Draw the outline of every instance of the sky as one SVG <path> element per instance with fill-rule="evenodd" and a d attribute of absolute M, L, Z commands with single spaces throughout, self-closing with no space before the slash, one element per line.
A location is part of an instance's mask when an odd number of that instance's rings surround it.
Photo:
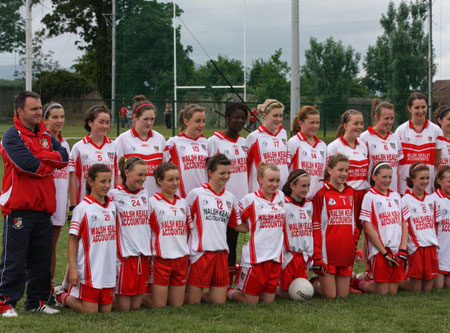
<path fill-rule="evenodd" d="M 267 59 L 280 47 L 283 51 L 282 59 L 290 63 L 291 51 L 291 0 L 229 0 L 225 1 L 213 0 L 174 0 L 184 12 L 177 24 L 182 26 L 181 38 L 183 45 L 190 45 L 194 48 L 191 57 L 196 64 L 204 64 L 209 58 L 185 27 L 187 27 L 206 51 L 209 56 L 214 59 L 219 55 L 244 61 L 244 15 L 246 23 L 246 62 L 249 67 L 254 60 L 260 58 Z M 308 48 L 310 36 L 322 42 L 331 36 L 336 40 L 341 40 L 344 45 L 350 45 L 361 54 L 363 59 L 369 45 L 374 45 L 378 36 L 383 33 L 379 22 L 381 14 L 386 12 L 390 0 L 299 0 L 300 40 L 300 66 L 304 65 L 304 52 Z M 433 0 L 433 43 L 435 51 L 437 70 L 433 80 L 450 79 L 450 21 L 444 19 L 450 15 L 450 0 Z M 82 55 L 74 44 L 79 37 L 67 34 L 44 42 L 44 51 L 53 50 L 55 58 L 63 68 L 70 68 L 76 58 Z M 50 1 L 44 1 L 44 5 L 33 6 L 33 29 L 41 28 L 40 18 L 52 9 Z M 13 65 L 19 61 L 14 54 L 0 53 L 0 65 Z M 399 4 L 401 0 L 394 0 L 395 5 Z M 362 68 L 362 59 L 359 66 Z"/>

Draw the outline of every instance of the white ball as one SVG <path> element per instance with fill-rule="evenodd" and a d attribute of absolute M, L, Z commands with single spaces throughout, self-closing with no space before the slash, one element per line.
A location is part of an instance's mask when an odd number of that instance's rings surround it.
<path fill-rule="evenodd" d="M 311 299 L 314 294 L 314 289 L 312 285 L 307 279 L 303 278 L 297 278 L 293 280 L 289 286 L 288 291 L 289 297 L 294 300 L 307 300 Z"/>
<path fill-rule="evenodd" d="M 366 273 L 364 272 L 360 272 L 362 273 L 358 273 L 356 276 L 357 279 L 362 280 L 366 280 Z"/>

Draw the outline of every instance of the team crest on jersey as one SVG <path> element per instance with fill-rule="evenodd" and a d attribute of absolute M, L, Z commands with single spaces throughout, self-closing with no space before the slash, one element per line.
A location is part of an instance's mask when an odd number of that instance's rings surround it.
<path fill-rule="evenodd" d="M 116 218 L 116 211 L 112 211 L 113 217 Z"/>
<path fill-rule="evenodd" d="M 41 147 L 42 145 L 44 148 L 48 148 L 49 145 L 47 139 L 43 139 L 45 138 L 41 139 L 40 140 Z"/>
<path fill-rule="evenodd" d="M 180 208 L 180 211 L 184 214 L 186 214 L 185 209 L 186 208 Z"/>
<path fill-rule="evenodd" d="M 324 157 L 325 152 L 324 151 L 320 151 L 321 156 Z"/>
<path fill-rule="evenodd" d="M 229 210 L 230 209 L 232 208 L 232 203 L 230 201 L 226 201 L 226 204 Z"/>
<path fill-rule="evenodd" d="M 142 196 L 141 199 L 144 205 L 148 203 L 146 202 L 147 200 L 145 196 Z"/>
<path fill-rule="evenodd" d="M 312 215 L 312 211 L 311 210 L 307 210 L 307 214 L 310 218 Z"/>
<path fill-rule="evenodd" d="M 15 219 L 14 217 L 13 224 L 13 228 L 18 229 L 22 229 L 23 227 L 22 217 L 16 217 Z"/>
<path fill-rule="evenodd" d="M 394 201 L 398 207 L 399 204 L 399 200 L 398 199 L 394 199 Z"/>
<path fill-rule="evenodd" d="M 431 142 L 432 141 L 432 137 L 430 136 L 428 136 L 428 141 Z"/>
<path fill-rule="evenodd" d="M 390 143 L 390 146 L 394 149 L 396 149 L 396 144 L 394 143 Z"/>
<path fill-rule="evenodd" d="M 114 152 L 109 152 L 107 153 L 110 160 L 113 160 L 114 158 Z"/>
<path fill-rule="evenodd" d="M 286 139 L 283 138 L 282 141 L 285 146 L 287 143 Z"/>
<path fill-rule="evenodd" d="M 155 145 L 154 147 L 153 147 L 155 151 L 159 152 L 159 147 Z"/>
<path fill-rule="evenodd" d="M 206 144 L 201 144 L 201 147 L 204 149 L 202 150 L 207 150 Z"/>
<path fill-rule="evenodd" d="M 432 209 L 433 211 L 433 204 L 432 203 L 428 203 L 428 205 L 431 211 Z"/>
<path fill-rule="evenodd" d="M 336 203 L 334 199 L 332 198 L 330 198 L 328 202 L 328 205 L 335 205 Z"/>
<path fill-rule="evenodd" d="M 241 146 L 241 147 L 244 152 L 248 152 L 248 147 L 244 146 Z"/>
<path fill-rule="evenodd" d="M 283 207 L 283 201 L 280 201 L 276 204 L 278 204 L 278 206 Z"/>

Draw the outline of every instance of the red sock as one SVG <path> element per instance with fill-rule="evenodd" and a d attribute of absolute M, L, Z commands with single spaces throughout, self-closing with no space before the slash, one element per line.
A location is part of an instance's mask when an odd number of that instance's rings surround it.
<path fill-rule="evenodd" d="M 66 300 L 69 295 L 69 293 L 67 292 L 63 292 L 65 293 L 62 293 L 58 295 L 57 294 L 57 298 L 56 296 L 58 302 L 64 305 L 66 305 Z"/>

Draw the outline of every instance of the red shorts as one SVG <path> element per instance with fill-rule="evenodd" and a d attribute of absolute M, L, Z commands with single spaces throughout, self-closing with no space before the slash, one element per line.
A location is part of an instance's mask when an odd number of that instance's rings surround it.
<path fill-rule="evenodd" d="M 280 288 L 284 290 L 288 290 L 289 286 L 294 279 L 299 278 L 303 278 L 307 279 L 307 273 L 305 261 L 302 253 L 294 253 L 293 252 L 294 256 L 287 266 L 283 269 L 281 275 Z"/>
<path fill-rule="evenodd" d="M 398 265 L 398 266 L 394 264 L 390 267 L 387 261 L 381 253 L 379 253 L 372 257 L 370 261 L 371 271 L 371 277 L 375 282 L 386 283 L 397 283 L 405 279 L 405 274 L 404 269 L 402 265 Z M 387 249 L 388 252 L 391 253 L 390 249 Z"/>
<path fill-rule="evenodd" d="M 149 278 L 149 257 L 145 256 L 135 256 L 133 257 L 123 258 L 117 260 L 117 284 L 115 290 L 115 294 L 122 295 L 134 295 L 143 294 L 146 292 Z"/>
<path fill-rule="evenodd" d="M 230 284 L 228 270 L 228 255 L 227 251 L 206 251 L 200 258 L 189 266 L 188 283 L 190 285 L 202 288 L 209 288 L 210 286 L 217 287 L 226 287 Z"/>
<path fill-rule="evenodd" d="M 98 289 L 88 286 L 84 284 L 80 284 L 79 286 L 71 286 L 69 290 L 70 295 L 87 302 L 96 303 L 103 305 L 111 304 L 113 301 L 113 292 L 114 288 L 106 288 Z"/>
<path fill-rule="evenodd" d="M 239 280 L 236 288 L 250 295 L 259 296 L 263 292 L 273 294 L 276 292 L 277 287 L 281 274 L 281 264 L 274 261 L 267 261 L 253 265 L 250 267 L 240 267 L 238 274 Z"/>
<path fill-rule="evenodd" d="M 438 268 L 437 251 L 435 246 L 429 246 L 427 247 L 419 247 L 408 259 L 407 276 L 413 278 L 425 280 L 430 280 L 438 276 Z"/>
<path fill-rule="evenodd" d="M 345 266 L 339 266 L 331 265 L 327 265 L 327 270 L 325 271 L 329 274 L 338 275 L 336 276 L 341 276 L 345 277 L 352 276 L 353 269 L 353 265 Z"/>
<path fill-rule="evenodd" d="M 185 286 L 187 282 L 188 260 L 188 256 L 184 256 L 184 257 L 172 259 L 165 259 L 158 257 L 153 257 L 152 276 L 151 280 L 153 284 L 164 286 Z"/>

